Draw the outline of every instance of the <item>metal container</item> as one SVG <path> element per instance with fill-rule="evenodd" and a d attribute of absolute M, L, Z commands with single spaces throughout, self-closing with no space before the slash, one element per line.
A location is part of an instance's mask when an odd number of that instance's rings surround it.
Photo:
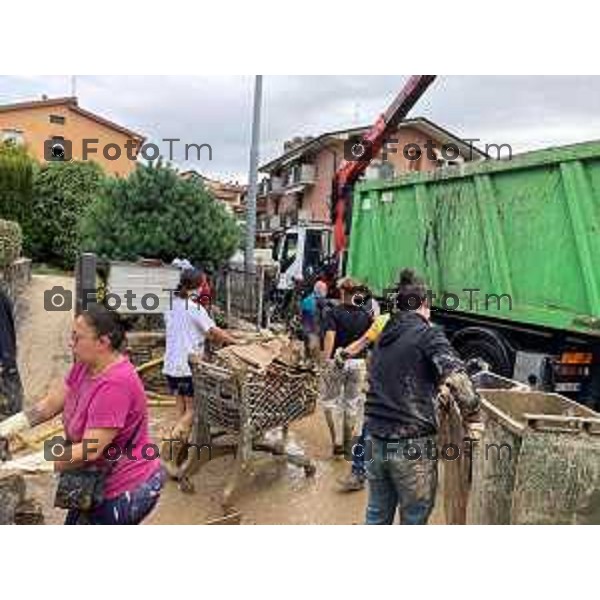
<path fill-rule="evenodd" d="M 482 524 L 545 524 L 600 523 L 600 414 L 560 395 L 520 389 L 517 384 L 513 389 L 480 389 L 485 423 L 485 433 L 473 453 L 472 480 L 467 513 L 467 522 Z"/>
<path fill-rule="evenodd" d="M 403 266 L 413 267 L 423 276 L 434 294 L 433 305 L 468 315 L 484 315 L 508 321 L 600 336 L 600 272 L 597 267 L 600 260 L 600 193 L 600 143 L 594 142 L 515 155 L 511 160 L 473 162 L 458 168 L 406 174 L 393 181 L 366 181 L 356 186 L 354 193 L 348 267 L 348 274 L 366 283 L 377 295 L 381 295 L 397 281 L 398 269 Z"/>

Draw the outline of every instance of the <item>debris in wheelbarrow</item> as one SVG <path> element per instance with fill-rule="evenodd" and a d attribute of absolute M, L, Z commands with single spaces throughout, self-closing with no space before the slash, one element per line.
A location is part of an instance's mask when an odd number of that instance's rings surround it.
<path fill-rule="evenodd" d="M 315 409 L 318 395 L 318 372 L 314 364 L 303 362 L 301 349 L 288 340 L 278 339 L 262 344 L 243 347 L 233 346 L 216 353 L 212 363 L 205 362 L 201 357 L 191 357 L 190 361 L 194 383 L 196 411 L 194 428 L 196 443 L 213 443 L 210 434 L 211 428 L 219 428 L 236 439 L 236 458 L 234 471 L 228 481 L 223 496 L 223 505 L 229 508 L 232 494 L 238 486 L 238 481 L 248 469 L 253 450 L 267 451 L 274 455 L 286 457 L 287 461 L 303 468 L 307 476 L 314 474 L 315 470 L 313 463 L 304 457 L 286 450 L 288 426 L 294 422 L 313 413 Z M 283 433 L 280 444 L 271 445 L 265 439 L 266 433 L 281 428 Z"/>
<path fill-rule="evenodd" d="M 300 365 L 303 361 L 303 345 L 295 340 L 291 340 L 285 336 L 279 336 L 266 341 L 259 341 L 243 345 L 228 346 L 215 353 L 215 363 L 226 368 L 241 369 L 250 368 L 263 371 L 276 361 L 289 365 Z"/>

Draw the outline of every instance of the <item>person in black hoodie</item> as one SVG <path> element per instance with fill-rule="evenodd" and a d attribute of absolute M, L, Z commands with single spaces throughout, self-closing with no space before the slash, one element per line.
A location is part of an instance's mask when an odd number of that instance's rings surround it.
<path fill-rule="evenodd" d="M 0 285 L 0 415 L 12 415 L 22 411 L 22 404 L 23 390 L 17 366 L 17 346 L 12 304 L 7 294 Z"/>
<path fill-rule="evenodd" d="M 479 409 L 480 401 L 462 362 L 455 353 L 442 330 L 431 325 L 425 284 L 411 269 L 404 269 L 401 274 L 397 292 L 397 312 L 387 323 L 372 353 L 368 377 L 369 387 L 365 409 L 365 420 L 371 452 L 371 459 L 367 466 L 369 494 L 366 518 L 367 524 L 392 524 L 397 508 L 401 524 L 426 524 L 433 508 L 437 484 L 437 403 L 439 397 L 454 398 L 470 433 L 480 428 Z"/>

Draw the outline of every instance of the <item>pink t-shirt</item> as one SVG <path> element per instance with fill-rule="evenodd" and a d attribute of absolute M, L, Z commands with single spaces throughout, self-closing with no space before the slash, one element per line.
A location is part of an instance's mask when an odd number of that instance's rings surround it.
<path fill-rule="evenodd" d="M 114 428 L 119 430 L 111 446 L 106 451 L 112 459 L 116 453 L 120 453 L 119 460 L 112 462 L 112 467 L 106 481 L 105 498 L 113 498 L 127 491 L 132 491 L 142 484 L 160 468 L 158 447 L 152 444 L 148 431 L 148 414 L 144 387 L 132 364 L 128 359 L 111 365 L 107 370 L 95 377 L 90 376 L 87 367 L 81 363 L 75 363 L 66 378 L 68 392 L 65 401 L 63 419 L 67 439 L 74 443 L 81 443 L 85 430 L 101 428 Z M 92 442 L 89 446 L 91 459 L 96 444 Z M 106 460 L 101 456 L 100 461 Z"/>

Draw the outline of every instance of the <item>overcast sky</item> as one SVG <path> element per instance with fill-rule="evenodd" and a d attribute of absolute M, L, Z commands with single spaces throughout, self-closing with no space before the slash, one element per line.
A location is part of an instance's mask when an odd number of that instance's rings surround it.
<path fill-rule="evenodd" d="M 181 138 L 182 142 L 174 144 L 176 165 L 193 168 L 209 176 L 243 181 L 247 178 L 252 110 L 253 78 L 248 76 L 76 76 L 79 105 L 145 135 L 149 142 L 158 142 L 164 155 L 168 156 L 169 144 L 159 142 L 164 138 Z M 479 146 L 489 143 L 510 144 L 515 152 L 600 138 L 600 77 L 470 76 L 439 76 L 409 115 L 424 116 L 464 138 L 480 138 Z M 267 76 L 264 80 L 260 159 L 261 164 L 280 154 L 284 141 L 297 135 L 317 135 L 325 131 L 367 124 L 386 108 L 406 80 L 406 76 Z M 38 98 L 42 95 L 65 96 L 71 93 L 71 76 L 0 76 L 0 104 Z M 183 155 L 183 143 L 210 144 L 213 150 L 212 162 L 204 152 L 200 161 L 191 159 L 186 165 Z"/>

